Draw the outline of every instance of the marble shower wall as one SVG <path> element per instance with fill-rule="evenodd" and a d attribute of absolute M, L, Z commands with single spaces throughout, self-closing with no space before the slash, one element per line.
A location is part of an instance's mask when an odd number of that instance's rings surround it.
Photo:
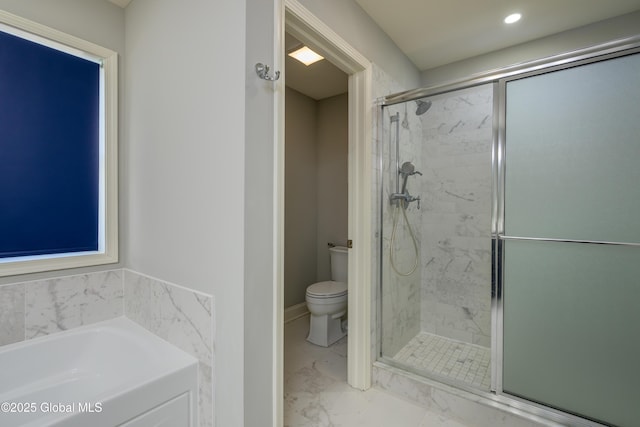
<path fill-rule="evenodd" d="M 422 125 L 415 113 L 415 105 L 397 105 L 383 108 L 382 116 L 378 118 L 378 128 L 374 134 L 381 138 L 375 142 L 374 163 L 376 170 L 376 183 L 382 182 L 382 188 L 376 187 L 374 212 L 377 214 L 374 229 L 379 231 L 380 217 L 380 203 L 382 203 L 382 234 L 376 234 L 375 244 L 380 245 L 382 240 L 382 259 L 377 260 L 374 277 L 378 277 L 380 262 L 382 266 L 382 316 L 377 321 L 382 333 L 381 349 L 384 355 L 392 356 L 405 345 L 420 331 L 420 295 L 421 273 L 420 269 L 407 276 L 400 275 L 393 270 L 390 261 L 394 216 L 398 221 L 394 243 L 394 263 L 398 271 L 405 273 L 411 270 L 416 256 L 408 226 L 402 214 L 402 210 L 396 208 L 389 203 L 391 193 L 396 192 L 396 125 L 399 125 L 399 163 L 411 161 L 417 170 L 421 170 L 420 142 L 422 135 Z M 381 96 L 404 90 L 379 68 L 374 66 L 373 78 L 376 96 Z M 407 210 L 407 217 L 419 246 L 421 235 L 419 218 L 420 214 L 416 203 L 412 203 Z M 412 195 L 419 195 L 419 180 L 417 176 L 409 178 L 408 189 Z M 399 112 L 398 123 L 391 124 L 391 117 Z M 382 165 L 377 159 L 381 153 Z M 374 253 L 379 253 L 377 245 Z M 377 288 L 374 294 L 379 297 Z"/>
<path fill-rule="evenodd" d="M 421 215 L 422 247 L 421 330 L 462 341 L 489 347 L 491 318 L 491 244 L 490 235 L 492 176 L 491 161 L 493 102 L 493 86 L 487 85 L 458 91 L 431 98 L 432 106 L 421 118 L 423 131 L 421 170 L 424 174 L 422 181 L 423 202 Z"/>

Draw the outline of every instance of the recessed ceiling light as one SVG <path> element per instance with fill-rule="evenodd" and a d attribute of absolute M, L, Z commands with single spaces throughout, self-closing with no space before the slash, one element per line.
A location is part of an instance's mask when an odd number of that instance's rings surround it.
<path fill-rule="evenodd" d="M 323 59 L 324 58 L 306 46 L 299 49 L 288 54 L 290 56 L 296 59 L 306 65 L 310 65 L 314 63 Z"/>
<path fill-rule="evenodd" d="M 515 13 L 506 17 L 504 20 L 505 23 L 510 24 L 514 23 L 520 20 L 522 16 L 520 13 Z"/>

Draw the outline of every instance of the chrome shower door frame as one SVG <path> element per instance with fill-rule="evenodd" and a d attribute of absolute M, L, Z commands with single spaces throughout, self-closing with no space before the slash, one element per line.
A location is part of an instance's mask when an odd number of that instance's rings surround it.
<path fill-rule="evenodd" d="M 640 52 L 640 35 L 595 46 L 470 76 L 469 78 L 440 85 L 412 90 L 390 95 L 377 102 L 378 114 L 378 135 L 382 135 L 382 113 L 383 107 L 492 83 L 494 92 L 493 119 L 493 137 L 491 153 L 492 182 L 491 243 L 492 276 L 491 283 L 491 329 L 491 357 L 492 371 L 490 392 L 462 385 L 438 378 L 432 378 L 443 383 L 512 407 L 514 411 L 522 411 L 566 425 L 591 427 L 602 426 L 602 424 L 515 396 L 505 393 L 503 389 L 503 381 L 504 297 L 504 246 L 506 240 L 533 240 L 556 241 L 589 244 L 640 246 L 635 243 L 558 239 L 539 239 L 505 235 L 506 117 L 506 86 L 509 81 L 607 60 Z M 383 243 L 380 237 L 379 255 L 377 319 L 378 327 L 377 354 L 386 364 L 407 370 L 383 357 L 381 345 L 382 299 L 382 275 Z M 379 168 L 378 181 L 380 202 L 384 204 L 382 167 Z M 383 210 L 380 206 L 379 231 L 382 232 L 382 218 Z M 381 137 L 377 143 L 384 144 Z"/>
<path fill-rule="evenodd" d="M 497 80 L 497 96 L 494 100 L 498 114 L 497 121 L 497 132 L 494 137 L 494 155 L 492 163 L 494 170 L 494 195 L 492 217 L 492 243 L 494 267 L 492 271 L 492 321 L 494 325 L 495 340 L 492 334 L 492 390 L 496 395 L 497 400 L 507 402 L 515 407 L 570 426 L 603 426 L 603 424 L 568 413 L 510 394 L 503 389 L 504 313 L 504 297 L 505 241 L 531 241 L 576 243 L 580 244 L 640 247 L 640 243 L 554 238 L 541 238 L 507 235 L 505 229 L 505 197 L 507 161 L 506 156 L 506 106 L 507 84 L 512 81 L 622 57 L 640 53 L 640 36 L 576 52 L 573 56 L 565 58 L 558 62 L 551 61 L 544 67 L 524 68 L 516 74 L 503 77 Z"/>

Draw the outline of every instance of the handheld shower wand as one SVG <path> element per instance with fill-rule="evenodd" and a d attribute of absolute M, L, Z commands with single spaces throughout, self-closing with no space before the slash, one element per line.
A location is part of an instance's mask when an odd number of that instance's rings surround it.
<path fill-rule="evenodd" d="M 420 197 L 414 197 L 410 195 L 407 189 L 407 185 L 408 177 L 417 174 L 422 175 L 422 173 L 415 170 L 415 166 L 410 162 L 404 162 L 398 170 L 398 176 L 403 177 L 402 192 L 391 194 L 391 202 L 395 202 L 395 208 L 393 216 L 393 222 L 390 246 L 390 260 L 391 266 L 396 273 L 401 276 L 409 276 L 418 268 L 419 253 L 417 240 L 406 213 L 409 204 L 414 201 L 418 201 L 418 210 L 420 207 Z M 395 248 L 397 232 L 399 224 L 399 214 L 401 212 L 413 244 L 415 256 L 413 266 L 407 271 L 402 271 L 396 266 L 395 253 Z"/>
<path fill-rule="evenodd" d="M 406 194 L 406 189 L 408 177 L 417 174 L 423 176 L 421 172 L 415 170 L 415 166 L 410 162 L 404 162 L 400 168 L 399 173 L 403 178 L 403 182 L 402 189 L 401 193 Z"/>

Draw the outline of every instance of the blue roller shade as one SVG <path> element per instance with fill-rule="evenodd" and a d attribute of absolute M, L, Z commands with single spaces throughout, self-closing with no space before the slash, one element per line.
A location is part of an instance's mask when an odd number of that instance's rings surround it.
<path fill-rule="evenodd" d="M 99 166 L 99 102 L 100 66 L 93 62 L 0 31 L 0 258 L 98 250 Z"/>

